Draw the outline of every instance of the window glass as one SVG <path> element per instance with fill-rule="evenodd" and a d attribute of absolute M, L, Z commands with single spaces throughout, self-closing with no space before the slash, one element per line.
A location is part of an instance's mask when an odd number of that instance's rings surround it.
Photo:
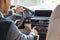
<path fill-rule="evenodd" d="M 60 4 L 60 0 L 11 0 L 11 5 L 19 5 L 31 8 L 31 9 L 35 8 L 33 9 L 53 9 L 58 5 Z"/>

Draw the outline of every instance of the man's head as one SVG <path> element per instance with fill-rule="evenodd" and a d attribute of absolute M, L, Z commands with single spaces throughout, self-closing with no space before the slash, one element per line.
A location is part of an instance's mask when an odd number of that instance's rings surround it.
<path fill-rule="evenodd" d="M 10 7 L 10 0 L 0 0 L 0 11 L 3 13 L 7 13 Z"/>

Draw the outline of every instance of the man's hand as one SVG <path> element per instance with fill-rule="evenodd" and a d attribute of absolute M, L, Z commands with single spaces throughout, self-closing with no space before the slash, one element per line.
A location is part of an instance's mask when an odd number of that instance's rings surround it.
<path fill-rule="evenodd" d="M 17 13 L 22 12 L 26 11 L 25 10 L 22 6 L 17 6 L 15 10 Z"/>
<path fill-rule="evenodd" d="M 34 35 L 37 36 L 38 35 L 38 31 L 34 28 L 37 28 L 35 27 L 30 31 L 36 34 Z"/>

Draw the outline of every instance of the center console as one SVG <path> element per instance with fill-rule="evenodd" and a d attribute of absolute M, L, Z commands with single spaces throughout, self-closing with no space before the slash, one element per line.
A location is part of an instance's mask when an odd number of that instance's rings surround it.
<path fill-rule="evenodd" d="M 40 35 L 39 40 L 46 40 L 46 36 L 48 28 L 49 21 L 50 17 L 52 11 L 50 10 L 37 10 L 36 9 L 35 14 L 31 19 L 31 25 L 32 29 L 34 27 L 36 27 L 36 29 L 39 33 L 39 37 Z"/>

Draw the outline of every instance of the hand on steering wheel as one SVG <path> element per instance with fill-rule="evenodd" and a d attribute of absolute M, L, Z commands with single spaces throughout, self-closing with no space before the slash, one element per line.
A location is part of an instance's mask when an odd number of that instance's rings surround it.
<path fill-rule="evenodd" d="M 23 7 L 18 5 L 15 10 L 17 13 L 24 12 L 25 10 Z"/>

